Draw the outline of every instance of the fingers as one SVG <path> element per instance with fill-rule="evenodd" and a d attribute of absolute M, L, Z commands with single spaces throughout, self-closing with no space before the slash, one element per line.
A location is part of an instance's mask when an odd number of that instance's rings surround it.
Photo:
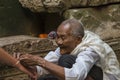
<path fill-rule="evenodd" d="M 16 53 L 14 51 L 13 56 L 15 59 L 16 57 Z"/>
<path fill-rule="evenodd" d="M 36 66 L 29 66 L 27 69 L 32 73 L 34 74 L 34 77 L 28 76 L 30 79 L 31 80 L 37 80 L 37 71 Z"/>
<path fill-rule="evenodd" d="M 13 57 L 19 60 L 21 55 L 23 54 L 21 53 L 17 52 L 19 53 L 14 52 L 13 55 Z"/>
<path fill-rule="evenodd" d="M 25 67 L 23 64 L 19 63 L 17 66 L 18 69 L 29 75 L 32 79 L 33 80 L 37 80 L 37 72 L 32 71 L 31 73 L 31 70 L 30 70 L 26 68 Z M 31 59 L 32 56 L 27 54 L 24 54 L 24 55 L 20 53 L 13 53 L 13 57 L 19 60 L 20 61 L 23 59 L 24 62 L 24 59 L 28 59 L 28 60 Z M 28 63 L 30 63 L 29 61 Z M 30 57 L 31 58 L 29 58 L 29 57 Z M 30 60 L 30 61 L 31 61 L 32 60 Z"/>
<path fill-rule="evenodd" d="M 20 56 L 20 60 L 27 59 L 32 59 L 32 55 L 28 54 L 25 54 Z"/>
<path fill-rule="evenodd" d="M 37 80 L 37 72 L 35 73 L 36 72 L 32 73 L 30 69 L 25 68 L 24 66 L 20 65 L 19 69 L 30 76 L 32 78 L 35 80 L 36 79 Z"/>
<path fill-rule="evenodd" d="M 33 66 L 41 64 L 40 63 L 40 61 L 42 61 L 42 58 L 38 56 L 29 54 L 26 54 L 22 55 L 19 53 L 16 54 L 15 52 L 14 55 L 17 59 L 19 59 L 22 65 L 27 66 Z M 43 62 L 41 62 L 41 63 L 42 63 Z"/>
<path fill-rule="evenodd" d="M 28 54 L 24 54 L 26 55 L 22 55 L 20 58 L 20 61 L 22 65 L 27 66 L 32 66 L 37 65 L 37 61 L 35 55 Z"/>

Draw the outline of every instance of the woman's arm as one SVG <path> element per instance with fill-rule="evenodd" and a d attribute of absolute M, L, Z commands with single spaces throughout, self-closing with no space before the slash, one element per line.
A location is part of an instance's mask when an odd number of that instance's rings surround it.
<path fill-rule="evenodd" d="M 34 75 L 23 66 L 22 66 L 18 60 L 10 55 L 4 50 L 1 48 L 0 49 L 0 63 L 6 64 L 7 65 L 12 66 L 17 68 L 23 72 L 26 73 L 32 77 L 36 78 L 35 77 L 37 76 Z"/>

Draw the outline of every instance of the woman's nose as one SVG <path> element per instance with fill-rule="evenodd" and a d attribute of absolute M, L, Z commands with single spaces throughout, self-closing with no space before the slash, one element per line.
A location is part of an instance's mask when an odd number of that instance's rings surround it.
<path fill-rule="evenodd" d="M 61 38 L 57 38 L 56 41 L 58 45 L 64 44 L 63 43 L 63 42 Z"/>

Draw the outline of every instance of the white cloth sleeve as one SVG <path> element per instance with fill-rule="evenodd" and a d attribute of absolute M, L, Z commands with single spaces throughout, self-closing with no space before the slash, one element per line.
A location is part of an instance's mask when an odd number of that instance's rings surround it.
<path fill-rule="evenodd" d="M 53 63 L 57 64 L 58 62 L 59 57 L 61 56 L 59 52 L 59 48 L 58 47 L 55 51 L 51 51 L 43 58 L 46 60 Z M 38 77 L 40 77 L 40 76 L 45 74 L 49 74 L 49 72 L 41 67 L 40 66 L 36 66 L 37 70 Z"/>
<path fill-rule="evenodd" d="M 58 64 L 57 63 L 60 56 L 61 56 L 59 52 L 60 51 L 58 47 L 55 51 L 51 51 L 43 58 L 46 60 L 50 62 Z"/>
<path fill-rule="evenodd" d="M 41 67 L 40 66 L 36 66 L 37 70 L 37 76 L 39 77 L 46 74 L 49 74 L 49 72 Z"/>

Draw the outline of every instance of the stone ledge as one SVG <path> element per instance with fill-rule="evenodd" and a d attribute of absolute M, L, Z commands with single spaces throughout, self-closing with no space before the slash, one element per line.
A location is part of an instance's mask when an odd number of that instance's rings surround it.
<path fill-rule="evenodd" d="M 54 50 L 56 47 L 56 46 L 53 42 L 52 40 L 45 38 L 41 39 L 43 38 L 32 37 L 30 36 L 20 35 L 18 36 L 13 36 L 0 38 L 0 46 L 10 53 L 11 54 L 15 52 L 30 53 L 42 52 L 46 52 L 50 50 Z"/>

